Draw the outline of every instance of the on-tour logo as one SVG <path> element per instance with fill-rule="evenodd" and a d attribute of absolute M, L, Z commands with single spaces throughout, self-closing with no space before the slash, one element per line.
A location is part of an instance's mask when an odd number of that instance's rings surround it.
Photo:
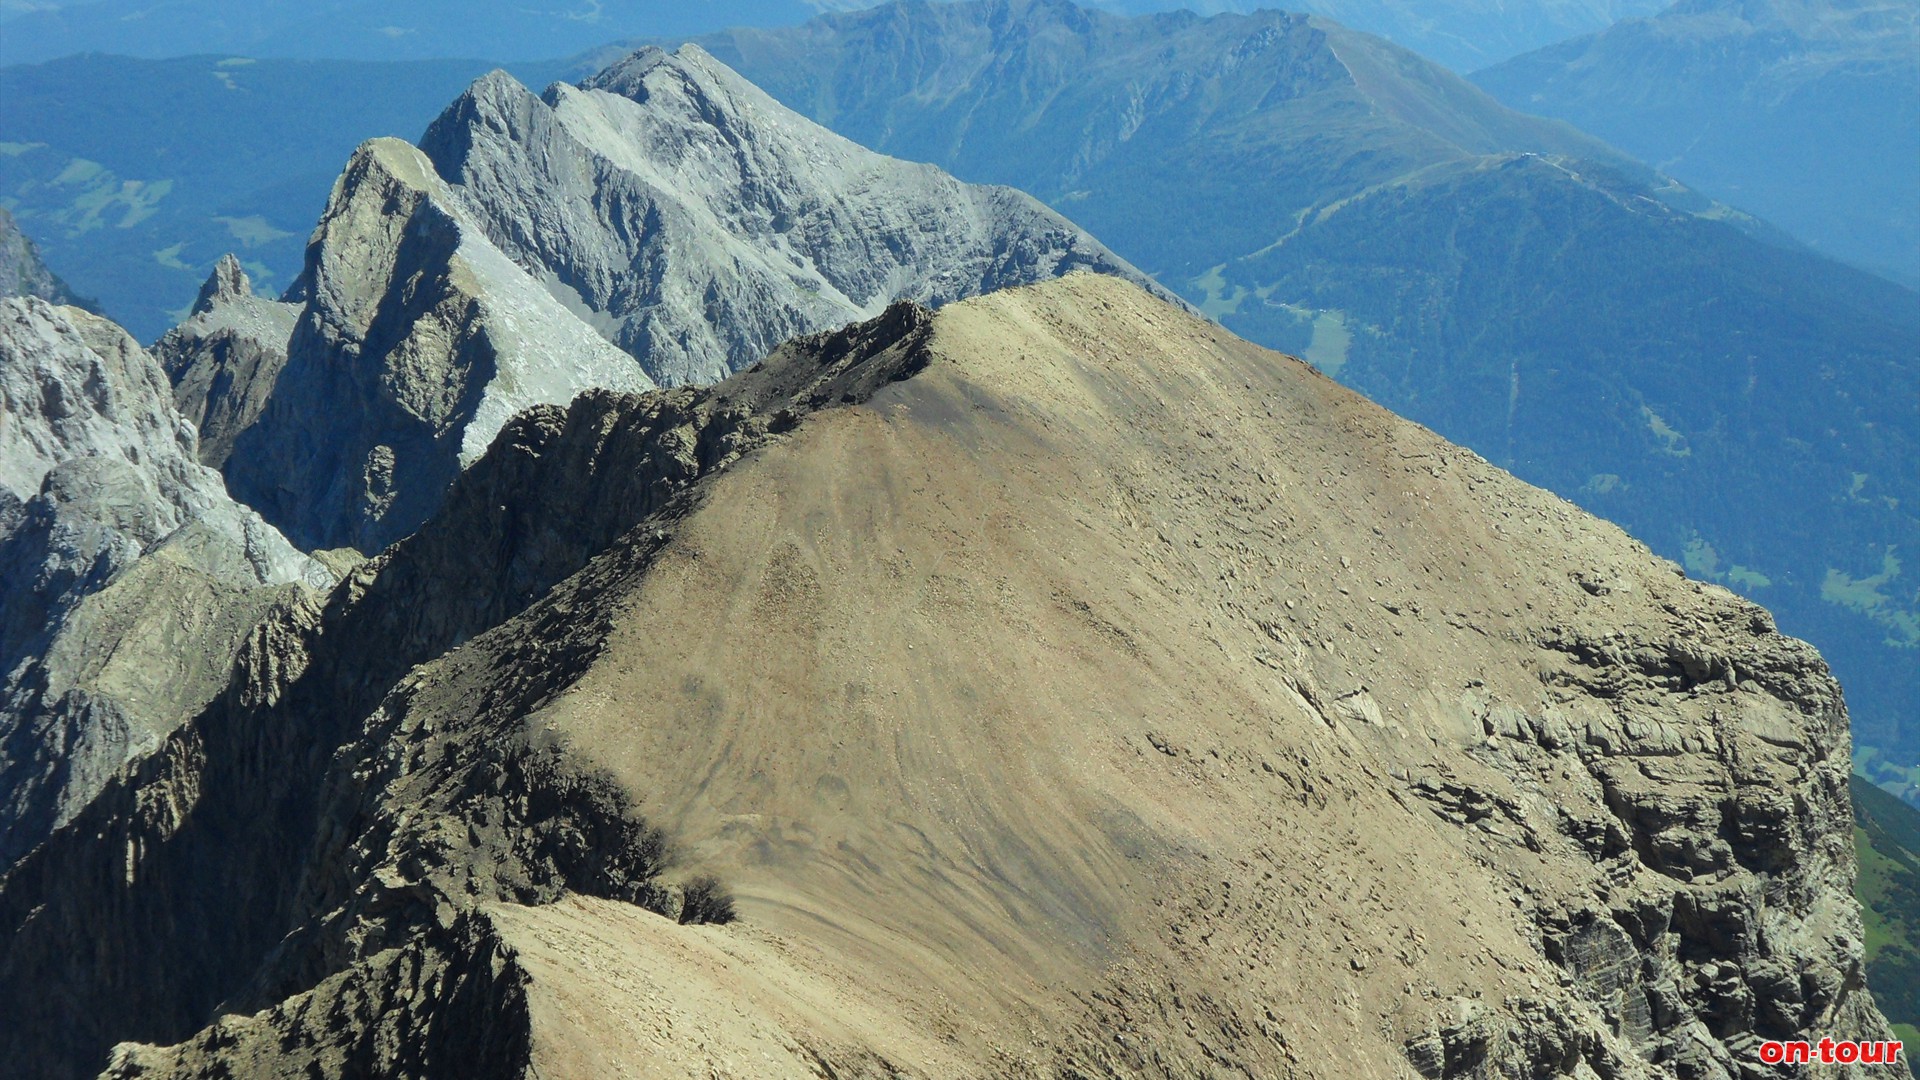
<path fill-rule="evenodd" d="M 1904 1044 L 1899 1041 L 1840 1041 L 1823 1037 L 1817 1044 L 1804 1041 L 1764 1041 L 1759 1048 L 1759 1059 L 1766 1064 L 1845 1064 L 1864 1063 L 1873 1064 L 1897 1062 Z"/>

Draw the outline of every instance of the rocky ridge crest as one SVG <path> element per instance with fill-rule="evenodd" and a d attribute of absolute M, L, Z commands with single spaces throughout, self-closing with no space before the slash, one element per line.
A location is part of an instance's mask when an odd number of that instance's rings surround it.
<path fill-rule="evenodd" d="M 216 469 L 223 467 L 239 434 L 257 420 L 286 361 L 289 342 L 302 310 L 299 305 L 254 295 L 249 277 L 233 254 L 223 256 L 200 291 L 187 319 L 164 335 L 152 350 L 173 385 L 176 406 L 198 432 L 200 462 Z"/>
<path fill-rule="evenodd" d="M 420 145 L 499 246 L 668 385 L 713 381 L 757 360 L 788 338 L 876 315 L 903 298 L 931 306 L 1080 269 L 1116 274 L 1155 289 L 1146 278 L 1082 230 L 1031 197 L 1009 188 L 965 184 L 937 168 L 878 155 L 799 116 L 693 44 L 671 53 L 649 45 L 624 57 L 577 86 L 558 83 L 537 97 L 501 71 L 482 78 L 429 128 Z"/>
<path fill-rule="evenodd" d="M 458 201 L 418 149 L 397 139 L 376 139 L 358 148 L 342 175 L 310 243 L 307 268 L 289 295 L 304 302 L 283 365 L 255 422 L 237 435 L 225 473 L 234 490 L 306 548 L 352 547 L 374 553 L 425 521 L 461 468 L 477 458 L 508 418 L 532 404 L 566 402 L 588 387 L 643 390 L 654 384 L 633 360 L 600 338 L 503 255 L 462 212 Z"/>
<path fill-rule="evenodd" d="M 275 1074 L 310 1060 L 384 1074 L 411 1062 L 504 1076 L 517 1057 L 492 1058 L 455 1032 L 493 1027 L 498 994 L 467 995 L 460 977 L 495 937 L 475 898 L 542 904 L 570 894 L 607 896 L 679 917 L 685 900 L 665 879 L 665 840 L 636 816 L 630 796 L 567 756 L 518 734 L 516 718 L 565 683 L 596 652 L 605 621 L 546 594 L 602 553 L 602 569 L 575 583 L 593 594 L 613 575 L 643 568 L 666 534 L 660 529 L 690 509 L 695 481 L 788 430 L 816 406 L 861 399 L 918 361 L 906 343 L 924 338 L 926 313 L 904 306 L 871 325 L 796 343 L 777 362 L 712 391 L 675 390 L 637 396 L 594 390 L 566 409 L 541 405 L 514 419 L 484 459 L 457 480 L 444 509 L 424 528 L 351 572 L 329 598 L 286 605 L 250 634 L 227 687 L 204 712 L 93 803 L 79 823 L 0 882 L 0 920 L 24 935 L 0 962 L 6 974 L 47 973 L 46 993 L 10 1002 L 48 1017 L 0 1043 L 0 1066 L 23 1077 L 90 1070 L 116 1040 L 172 1041 L 193 1034 L 215 1006 L 248 1011 L 294 996 L 285 1008 L 321 1014 Z M 448 726 L 407 704 L 423 687 L 415 666 L 485 657 L 462 644 L 477 638 L 508 642 L 538 676 L 498 686 L 484 709 Z M 358 1021 L 328 1012 L 346 1000 L 371 1004 L 397 1039 L 369 1039 Z M 64 885 L 117 861 L 121 850 L 140 852 L 103 892 Z M 163 1057 L 130 1049 L 115 1058 L 120 1075 L 147 1075 Z M 98 924 L 83 948 L 94 964 L 65 964 L 77 928 Z M 393 997 L 395 972 L 414 972 L 411 1005 Z M 512 969 L 496 963 L 479 965 L 490 986 Z M 532 620 L 536 635 L 503 629 L 516 616 Z M 478 852 L 450 839 L 485 834 Z M 488 680 L 491 660 L 459 677 Z"/>
<path fill-rule="evenodd" d="M 0 206 L 0 297 L 33 296 L 53 303 L 91 308 L 93 303 L 78 299 L 64 282 L 47 268 L 33 242 L 22 233 L 15 218 L 6 208 Z"/>

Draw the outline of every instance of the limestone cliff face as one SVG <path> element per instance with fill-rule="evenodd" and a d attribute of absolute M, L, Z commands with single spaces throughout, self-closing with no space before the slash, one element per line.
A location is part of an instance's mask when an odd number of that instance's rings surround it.
<path fill-rule="evenodd" d="M 467 218 L 425 157 L 405 142 L 382 138 L 360 147 L 341 176 L 310 244 L 306 270 L 291 294 L 304 302 L 289 348 L 289 357 L 256 421 L 236 438 L 224 472 L 236 493 L 309 549 L 349 546 L 373 553 L 418 526 L 431 513 L 460 469 L 478 457 L 508 417 L 534 403 L 564 403 L 591 386 L 635 391 L 653 386 L 638 364 L 595 334 L 500 253 Z"/>
<path fill-rule="evenodd" d="M 18 856 L 75 813 L 124 762 L 157 746 L 162 737 L 212 696 L 225 677 L 244 631 L 293 585 L 332 586 L 332 575 L 296 551 L 256 514 L 230 500 L 218 475 L 197 462 L 194 431 L 173 407 L 168 383 L 157 364 L 115 325 L 77 309 L 14 298 L 0 302 L 0 678 L 0 866 Z"/>
<path fill-rule="evenodd" d="M 694 45 L 671 54 L 649 46 L 577 86 L 558 84 L 537 97 L 501 71 L 481 79 L 429 128 L 421 146 L 500 247 L 643 364 L 664 385 L 713 381 L 753 362 L 786 339 L 875 315 L 902 298 L 935 306 L 1002 287 L 1044 280 L 1077 268 L 1116 274 L 1146 285 L 1146 278 L 1082 230 L 1027 195 L 1008 188 L 964 184 L 939 169 L 874 154 L 792 112 Z"/>
<path fill-rule="evenodd" d="M 175 405 L 198 432 L 200 461 L 216 469 L 223 467 L 239 435 L 259 417 L 287 360 L 288 343 L 301 311 L 300 305 L 254 296 L 249 278 L 231 253 L 221 259 L 203 287 L 187 319 L 164 336 L 152 350 L 174 386 Z"/>
<path fill-rule="evenodd" d="M 720 385 L 536 407 L 506 426 L 421 530 L 353 572 L 325 602 L 288 606 L 253 633 L 222 696 L 0 882 L 0 1070 L 23 1076 L 533 1075 L 1758 1077 L 1758 1039 L 1885 1036 L 1862 979 L 1847 806 L 1846 710 L 1822 662 L 1751 604 L 1686 578 L 1622 534 L 1326 381 L 1112 278 L 1078 275 L 928 311 L 904 304 L 845 332 L 802 339 Z M 704 926 L 705 874 L 732 888 L 739 921 Z"/>

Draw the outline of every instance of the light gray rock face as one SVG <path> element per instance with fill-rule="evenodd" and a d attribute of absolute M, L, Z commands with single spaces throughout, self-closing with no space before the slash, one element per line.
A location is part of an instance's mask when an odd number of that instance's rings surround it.
<path fill-rule="evenodd" d="M 199 437 L 199 461 L 217 469 L 227 460 L 237 437 L 258 418 L 287 359 L 288 343 L 301 311 L 300 305 L 254 296 L 249 279 L 234 255 L 224 256 L 203 287 L 187 320 L 166 334 L 152 350 L 174 385 L 174 400 L 181 413 L 196 427 Z"/>
<path fill-rule="evenodd" d="M 329 586 L 333 576 L 297 551 L 257 514 L 229 498 L 218 474 L 198 463 L 195 432 L 176 410 L 160 367 L 121 329 L 105 319 L 33 298 L 0 301 L 0 866 L 22 853 L 79 809 L 123 763 L 152 746 L 216 693 L 243 634 L 290 585 Z"/>
<path fill-rule="evenodd" d="M 702 50 L 690 44 L 671 54 L 648 46 L 577 87 L 559 83 L 538 97 L 501 71 L 480 79 L 430 127 L 421 146 L 497 245 L 667 386 L 712 381 L 757 361 L 787 338 L 875 316 L 893 301 L 908 299 L 932 306 L 1081 269 L 1110 273 L 1156 289 L 1139 272 L 1071 222 L 1016 189 L 965 184 L 939 169 L 873 153 L 786 108 Z"/>
<path fill-rule="evenodd" d="M 236 496 L 258 508 L 304 547 L 378 550 L 416 527 L 437 506 L 447 486 L 516 411 L 538 403 L 564 403 L 591 386 L 636 391 L 654 385 L 635 361 L 599 336 L 489 242 L 418 149 L 397 139 L 377 139 L 358 148 L 338 182 L 309 246 L 307 267 L 292 293 L 303 300 L 283 368 L 256 422 L 238 436 L 224 470 Z"/>

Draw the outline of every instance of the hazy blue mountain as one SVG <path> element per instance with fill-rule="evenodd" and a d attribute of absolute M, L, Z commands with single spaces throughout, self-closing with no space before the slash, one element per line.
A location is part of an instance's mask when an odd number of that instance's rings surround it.
<path fill-rule="evenodd" d="M 446 0 L 342 0 L 302 5 L 279 0 L 241 5 L 215 0 L 8 0 L 0 5 L 0 63 L 41 61 L 78 52 L 101 51 L 154 58 L 215 52 L 277 57 L 386 60 L 482 56 L 522 60 L 567 55 L 622 37 L 700 33 L 724 26 L 791 26 L 821 12 L 868 7 L 862 0 L 712 0 L 690 5 L 651 0 L 557 0 L 552 4 L 451 3 Z M 1331 17 L 1354 28 L 1378 34 L 1460 71 L 1473 70 L 1561 40 L 1601 30 L 1622 18 L 1651 14 L 1663 5 L 1657 0 L 1312 0 L 1285 6 Z M 1092 6 L 1127 15 L 1185 8 L 1206 15 L 1274 7 L 1251 0 L 1097 0 Z"/>
<path fill-rule="evenodd" d="M 781 31 L 745 30 L 701 39 L 707 48 L 790 105 L 879 150 L 938 163 L 966 179 L 1022 186 L 1061 208 L 1127 258 L 1254 340 L 1303 353 L 1330 373 L 1521 474 L 1629 527 L 1662 554 L 1769 605 L 1789 632 L 1814 640 L 1844 678 L 1862 743 L 1914 751 L 1901 722 L 1920 692 L 1920 596 L 1903 559 L 1920 541 L 1920 295 L 1728 222 L 1728 213 L 1570 130 L 1517 115 L 1436 66 L 1378 40 L 1308 17 L 1155 15 L 1132 20 L 1039 0 L 940 7 L 903 4 Z"/>
<path fill-rule="evenodd" d="M 77 3 L 15 2 L 1 8 L 9 13 L 0 36 L 0 63 L 36 62 L 81 52 L 106 52 L 152 58 L 211 53 L 233 53 L 264 57 L 383 60 L 465 57 L 524 60 L 568 55 L 622 35 L 694 33 L 731 25 L 794 24 L 816 13 L 819 6 L 799 0 L 705 0 L 698 4 L 647 0 L 554 0 L 550 3 L 453 3 L 446 0 L 252 0 L 243 4 L 222 0 L 99 0 Z"/>
<path fill-rule="evenodd" d="M 792 30 L 739 30 L 698 38 L 709 50 L 790 106 L 865 144 L 901 157 L 937 163 L 964 177 L 1000 177 L 1049 201 L 1119 249 L 1141 252 L 1166 284 L 1186 288 L 1226 258 L 1263 248 L 1294 227 L 1301 211 L 1440 163 L 1507 151 L 1590 157 L 1630 171 L 1644 168 L 1569 126 L 1509 111 L 1460 78 L 1391 44 L 1313 17 L 1271 12 L 1203 18 L 1186 11 L 1125 18 L 1054 0 L 993 0 L 949 5 L 903 3 L 849 15 L 827 16 Z M 583 67 L 600 67 L 603 54 L 587 57 Z"/>
<path fill-rule="evenodd" d="M 1350 28 L 1379 35 L 1458 71 L 1470 71 L 1545 45 L 1603 29 L 1621 19 L 1654 13 L 1662 6 L 1659 0 L 1534 0 L 1524 3 L 1505 3 L 1500 0 L 1310 0 L 1278 6 L 1327 16 Z M 1094 5 L 1127 15 L 1186 8 L 1203 14 L 1246 13 L 1277 6 L 1242 0 L 1195 0 L 1186 4 L 1161 0 L 1115 0 Z"/>
<path fill-rule="evenodd" d="M 1566 119 L 1701 189 L 1771 220 L 1826 254 L 1920 285 L 1920 4 L 1913 0 L 1684 0 L 1651 18 L 1628 20 L 1596 34 L 1550 46 L 1473 75 L 1478 84 L 1515 108 Z"/>
<path fill-rule="evenodd" d="M 427 61 L 395 64 L 195 58 L 160 61 L 84 56 L 0 70 L 0 206 L 10 208 L 50 268 L 144 342 L 151 342 L 185 314 L 218 258 L 238 251 L 260 292 L 277 293 L 298 273 L 309 233 L 342 162 L 363 139 L 383 135 L 417 136 L 444 104 L 492 65 L 477 61 Z M 515 72 L 536 85 L 545 85 L 553 69 L 531 64 Z"/>

